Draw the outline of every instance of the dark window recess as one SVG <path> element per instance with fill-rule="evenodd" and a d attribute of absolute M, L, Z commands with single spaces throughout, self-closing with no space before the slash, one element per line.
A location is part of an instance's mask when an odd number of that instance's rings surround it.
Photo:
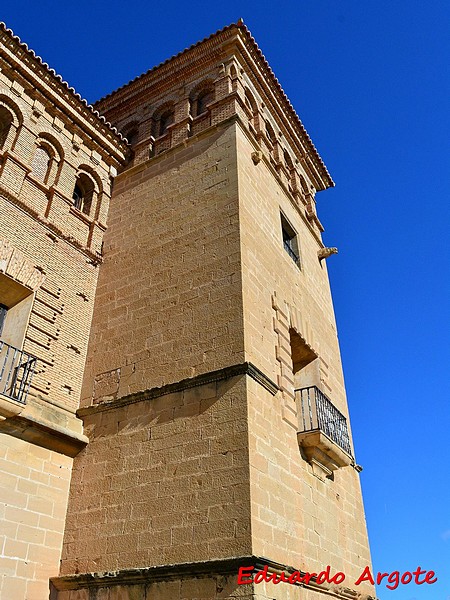
<path fill-rule="evenodd" d="M 269 141 L 273 144 L 275 141 L 275 135 L 274 131 L 272 127 L 268 121 L 265 122 L 265 127 L 266 135 Z"/>
<path fill-rule="evenodd" d="M 8 308 L 0 303 L 0 336 L 1 336 L 6 318 Z"/>
<path fill-rule="evenodd" d="M 293 228 L 288 222 L 285 217 L 281 213 L 281 222 L 282 228 L 283 244 L 286 251 L 295 263 L 300 267 L 300 259 L 298 246 L 297 235 Z"/>
<path fill-rule="evenodd" d="M 212 102 L 214 97 L 213 92 L 208 90 L 203 92 L 198 96 L 197 101 L 196 116 L 200 115 L 207 112 L 207 108 L 208 104 Z"/>
<path fill-rule="evenodd" d="M 12 116 L 4 107 L 0 107 L 0 148 L 2 148 L 8 137 L 8 135 L 12 122 Z"/>
<path fill-rule="evenodd" d="M 167 131 L 169 126 L 174 123 L 174 113 L 171 109 L 171 111 L 167 111 L 161 115 L 159 123 L 159 136 L 164 136 Z"/>
<path fill-rule="evenodd" d="M 74 201 L 74 205 L 77 209 L 81 209 L 82 201 L 83 197 L 83 193 L 81 189 L 78 185 L 75 185 L 74 191 L 72 197 Z"/>
<path fill-rule="evenodd" d="M 94 185 L 91 179 L 85 174 L 82 174 L 78 176 L 74 189 L 72 197 L 73 201 L 73 205 L 79 210 L 88 215 L 90 214 L 93 197 L 94 189 Z"/>
<path fill-rule="evenodd" d="M 130 145 L 133 146 L 135 145 L 138 139 L 138 131 L 136 128 L 132 128 L 125 136 Z"/>

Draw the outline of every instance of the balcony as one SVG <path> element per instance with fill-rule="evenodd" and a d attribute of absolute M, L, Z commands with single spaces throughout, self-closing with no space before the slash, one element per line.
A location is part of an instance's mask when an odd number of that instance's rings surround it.
<path fill-rule="evenodd" d="M 33 356 L 0 340 L 0 417 L 7 418 L 5 417 L 14 416 L 20 413 L 25 405 L 28 392 L 34 372 L 37 359 Z"/>
<path fill-rule="evenodd" d="M 354 462 L 352 454 L 346 418 L 334 405 L 327 396 L 315 386 L 311 386 L 295 390 L 296 401 L 299 418 L 299 431 L 297 435 L 299 444 L 308 462 L 313 463 L 320 466 L 327 476 L 337 468 L 350 465 Z"/>

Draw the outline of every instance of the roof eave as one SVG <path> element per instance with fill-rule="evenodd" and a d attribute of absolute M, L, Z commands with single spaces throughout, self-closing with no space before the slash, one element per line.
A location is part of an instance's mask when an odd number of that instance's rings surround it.
<path fill-rule="evenodd" d="M 28 79 L 32 79 L 39 84 L 45 92 L 50 93 L 61 107 L 66 109 L 73 114 L 82 119 L 89 132 L 95 139 L 100 137 L 103 143 L 98 138 L 97 143 L 102 146 L 106 146 L 108 150 L 114 154 L 116 158 L 120 163 L 127 152 L 128 144 L 118 130 L 113 126 L 91 105 L 84 99 L 58 74 L 52 69 L 10 29 L 9 30 L 4 22 L 0 22 L 0 41 L 4 42 L 5 51 L 9 50 L 7 58 L 14 62 L 14 66 Z M 51 81 L 51 88 L 46 81 L 46 75 Z M 28 63 L 33 63 L 35 68 L 29 68 Z"/>

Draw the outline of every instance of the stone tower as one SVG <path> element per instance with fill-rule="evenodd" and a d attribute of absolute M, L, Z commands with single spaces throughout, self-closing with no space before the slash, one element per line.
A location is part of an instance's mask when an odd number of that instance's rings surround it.
<path fill-rule="evenodd" d="M 325 260 L 332 250 L 324 248 L 314 194 L 334 185 L 312 142 L 251 35 L 241 22 L 222 30 L 154 68 L 100 101 L 95 107 L 132 143 L 131 161 L 115 179 L 97 291 L 79 411 L 89 443 L 74 460 L 60 577 L 52 579 L 52 597 L 62 600 L 88 599 L 299 598 L 296 585 L 237 584 L 238 567 L 246 565 L 277 571 L 320 571 L 328 565 L 346 575 L 346 581 L 331 592 L 337 597 L 366 597 L 373 589 L 352 584 L 370 560 L 357 466 L 354 459 L 335 323 Z M 310 581 L 301 595 L 309 600 L 330 593 L 330 585 Z"/>

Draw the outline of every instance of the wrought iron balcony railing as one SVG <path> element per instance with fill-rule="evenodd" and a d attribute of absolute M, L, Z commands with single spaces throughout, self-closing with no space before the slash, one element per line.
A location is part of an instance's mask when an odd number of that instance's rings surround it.
<path fill-rule="evenodd" d="M 12 399 L 20 403 L 25 404 L 31 382 L 34 372 L 37 358 L 0 340 L 0 394 Z"/>
<path fill-rule="evenodd" d="M 326 395 L 315 386 L 311 386 L 304 388 L 295 390 L 296 397 L 299 411 L 299 427 L 302 432 L 306 432 L 316 430 L 320 430 L 324 433 L 349 455 L 352 455 L 346 418 L 342 414 L 333 404 Z"/>

